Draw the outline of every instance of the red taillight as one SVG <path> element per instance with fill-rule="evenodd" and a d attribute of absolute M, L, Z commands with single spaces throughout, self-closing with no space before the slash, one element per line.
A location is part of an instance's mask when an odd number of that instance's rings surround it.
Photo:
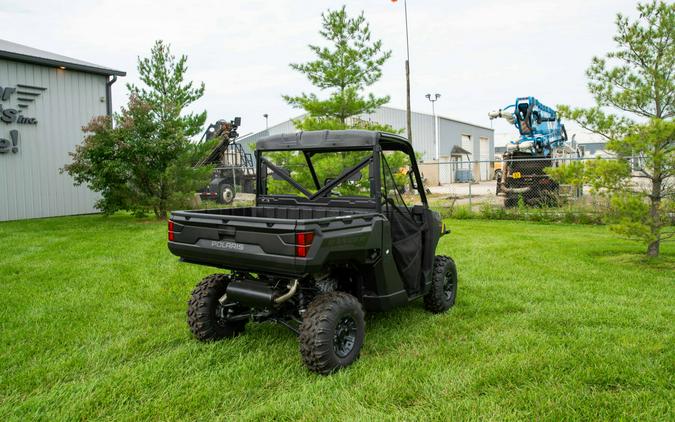
<path fill-rule="evenodd" d="M 168 222 L 168 240 L 170 241 L 174 241 L 174 222 L 170 220 Z"/>
<path fill-rule="evenodd" d="M 313 241 L 314 236 L 314 232 L 297 232 L 296 235 L 296 256 L 301 257 L 306 257 L 309 249 Z"/>

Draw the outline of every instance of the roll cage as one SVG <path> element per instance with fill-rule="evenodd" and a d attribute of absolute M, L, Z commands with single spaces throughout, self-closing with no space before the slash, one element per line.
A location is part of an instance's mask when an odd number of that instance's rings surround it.
<path fill-rule="evenodd" d="M 409 175 L 412 187 L 417 190 L 424 207 L 428 208 L 427 200 L 412 146 L 408 140 L 395 134 L 380 132 L 353 130 L 345 131 L 314 131 L 277 135 L 264 138 L 257 142 L 255 155 L 257 168 L 256 201 L 258 205 L 267 204 L 290 205 L 300 204 L 333 207 L 347 206 L 373 209 L 381 213 L 383 205 L 389 206 L 393 199 L 388 194 L 387 183 L 382 173 L 393 176 L 383 152 L 388 151 L 399 151 L 407 155 L 410 161 Z M 343 170 L 337 177 L 321 185 L 312 162 L 312 157 L 318 152 L 349 152 L 352 151 L 367 151 L 371 153 L 353 166 Z M 263 155 L 267 152 L 281 152 L 284 151 L 300 151 L 303 155 L 316 190 L 313 194 L 294 179 L 289 172 L 273 163 Z M 369 165 L 370 198 L 347 196 L 335 197 L 329 196 L 334 188 L 348 180 Z M 268 193 L 267 186 L 268 170 L 295 188 L 304 196 Z M 404 203 L 399 190 L 394 188 L 395 195 Z"/>

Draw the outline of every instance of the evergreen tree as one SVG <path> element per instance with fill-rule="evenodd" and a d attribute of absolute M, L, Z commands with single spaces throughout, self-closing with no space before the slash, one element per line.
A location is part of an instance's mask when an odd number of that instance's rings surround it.
<path fill-rule="evenodd" d="M 324 119 L 329 127 L 346 125 L 349 117 L 370 112 L 389 101 L 389 96 L 377 97 L 371 93 L 364 96 L 363 90 L 378 81 L 382 75 L 381 66 L 391 57 L 391 50 L 384 51 L 380 40 L 372 41 L 370 29 L 363 12 L 355 18 L 349 18 L 344 5 L 340 10 L 330 10 L 322 14 L 322 28 L 319 32 L 329 46 L 309 45 L 317 59 L 301 64 L 290 64 L 292 68 L 306 75 L 309 81 L 322 91 L 326 90 L 330 92 L 327 99 L 321 99 L 314 93 L 283 97 L 289 104 L 305 110 L 313 120 L 308 120 L 307 124 L 313 128 Z M 303 121 L 298 121 L 295 126 L 307 130 L 303 125 Z"/>
<path fill-rule="evenodd" d="M 675 68 L 675 4 L 662 1 L 638 4 L 639 19 L 632 21 L 619 13 L 616 20 L 617 33 L 614 38 L 618 48 L 601 58 L 595 57 L 588 71 L 589 89 L 598 104 L 591 108 L 574 108 L 559 106 L 562 116 L 575 120 L 583 127 L 606 138 L 606 149 L 615 153 L 619 157 L 634 157 L 632 164 L 638 167 L 635 171 L 628 161 L 603 162 L 595 161 L 580 165 L 552 170 L 552 174 L 562 180 L 575 179 L 576 183 L 589 183 L 595 192 L 608 196 L 611 205 L 610 226 L 615 232 L 643 241 L 647 246 L 647 256 L 658 256 L 661 242 L 674 236 L 672 215 L 675 211 L 675 142 L 675 93 L 673 75 Z"/>

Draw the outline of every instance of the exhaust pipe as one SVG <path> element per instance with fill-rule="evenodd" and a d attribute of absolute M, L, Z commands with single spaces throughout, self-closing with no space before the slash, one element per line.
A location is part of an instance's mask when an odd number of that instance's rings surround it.
<path fill-rule="evenodd" d="M 226 297 L 228 301 L 239 302 L 244 305 L 258 308 L 262 308 L 280 304 L 287 301 L 296 293 L 299 283 L 297 279 L 288 285 L 288 291 L 284 293 L 283 291 L 274 288 L 267 283 L 256 280 L 234 280 L 229 283 L 226 290 Z"/>
<path fill-rule="evenodd" d="M 288 284 L 289 290 L 289 291 L 283 295 L 280 296 L 273 300 L 277 304 L 278 304 L 282 303 L 290 299 L 296 292 L 299 283 L 297 279 L 295 279 L 292 284 Z"/>

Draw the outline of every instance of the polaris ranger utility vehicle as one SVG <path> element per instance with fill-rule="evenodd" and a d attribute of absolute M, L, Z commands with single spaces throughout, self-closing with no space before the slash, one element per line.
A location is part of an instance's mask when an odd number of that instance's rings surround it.
<path fill-rule="evenodd" d="M 444 231 L 439 214 L 429 209 L 412 146 L 405 138 L 388 133 L 349 130 L 345 131 L 317 131 L 272 136 L 258 140 L 256 154 L 256 205 L 251 207 L 172 212 L 168 227 L 168 248 L 185 262 L 222 268 L 230 272 L 208 276 L 197 285 L 189 302 L 188 321 L 191 331 L 199 340 L 208 341 L 234 336 L 242 332 L 247 321 L 274 321 L 299 334 L 300 351 L 305 364 L 313 371 L 326 374 L 348 365 L 358 358 L 365 336 L 364 311 L 385 311 L 422 297 L 428 311 L 439 313 L 448 310 L 455 302 L 457 279 L 455 264 L 449 257 L 435 255 L 436 245 Z M 402 196 L 401 184 L 411 184 L 415 195 Z M 406 173 L 397 172 L 403 159 L 410 170 Z"/>

